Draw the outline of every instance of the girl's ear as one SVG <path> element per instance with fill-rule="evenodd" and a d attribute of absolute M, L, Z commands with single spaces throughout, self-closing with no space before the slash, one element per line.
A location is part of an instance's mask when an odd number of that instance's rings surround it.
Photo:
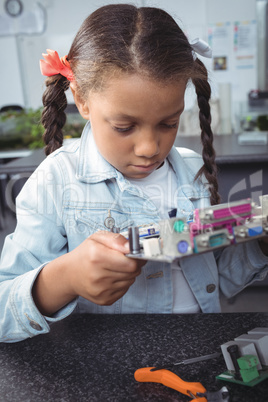
<path fill-rule="evenodd" d="M 84 119 L 89 120 L 89 114 L 90 116 L 89 109 L 89 108 L 86 102 L 82 100 L 78 93 L 75 82 L 71 82 L 70 84 L 70 88 L 72 92 L 75 103 L 78 109 L 80 114 Z"/>

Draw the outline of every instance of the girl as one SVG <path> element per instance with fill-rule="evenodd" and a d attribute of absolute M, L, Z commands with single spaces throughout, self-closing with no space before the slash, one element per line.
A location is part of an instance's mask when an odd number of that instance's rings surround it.
<path fill-rule="evenodd" d="M 220 312 L 219 289 L 229 298 L 255 280 L 264 278 L 268 270 L 268 259 L 261 250 L 267 252 L 267 244 L 255 241 L 222 251 L 195 256 L 181 261 L 180 266 L 164 263 L 141 262 L 127 257 L 129 251 L 126 239 L 121 235 L 113 232 L 114 227 L 124 232 L 129 226 L 153 223 L 173 215 L 191 217 L 195 209 L 219 202 L 209 102 L 210 92 L 206 69 L 193 50 L 204 52 L 201 41 L 192 46 L 174 20 L 165 12 L 159 9 L 120 4 L 101 7 L 85 20 L 75 38 L 67 57 L 59 59 L 56 52 L 50 50 L 41 63 L 42 73 L 47 76 L 42 122 L 46 130 L 44 135 L 47 157 L 25 185 L 17 200 L 17 229 L 6 240 L 1 261 L 0 278 L 1 311 L 0 316 L 0 339 L 5 342 L 14 342 L 49 331 L 50 324 L 74 312 L 109 313 L 171 313 Z M 178 152 L 173 146 L 184 105 L 184 92 L 189 79 L 195 86 L 200 112 L 201 137 L 203 145 L 203 159 L 193 152 Z M 62 129 L 65 122 L 66 90 L 70 87 L 81 116 L 88 120 L 80 139 L 62 148 Z"/>

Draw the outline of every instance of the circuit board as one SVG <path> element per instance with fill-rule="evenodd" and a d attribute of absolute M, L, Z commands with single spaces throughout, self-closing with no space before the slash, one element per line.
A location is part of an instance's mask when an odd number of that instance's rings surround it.
<path fill-rule="evenodd" d="M 259 239 L 268 235 L 268 195 L 260 197 L 260 205 L 258 205 L 250 199 L 246 199 L 195 210 L 193 220 L 188 222 L 184 217 L 176 217 L 160 221 L 158 224 L 138 226 L 129 227 L 127 232 L 121 233 L 129 240 L 130 250 L 129 257 L 156 261 L 171 262 L 191 256 L 204 253 L 218 249 L 243 243 L 255 239 Z"/>
<path fill-rule="evenodd" d="M 216 376 L 217 379 L 222 380 L 229 382 L 235 383 L 236 384 L 245 385 L 251 387 L 252 387 L 267 379 L 268 379 L 268 367 L 263 369 L 258 372 L 258 377 L 248 382 L 243 382 L 245 381 L 235 379 L 235 377 L 234 373 L 230 371 L 226 371 Z"/>

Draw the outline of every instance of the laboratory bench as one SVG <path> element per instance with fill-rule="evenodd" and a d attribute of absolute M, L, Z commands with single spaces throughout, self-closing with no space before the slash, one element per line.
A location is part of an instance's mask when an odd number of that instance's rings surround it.
<path fill-rule="evenodd" d="M 257 327 L 268 327 L 268 313 L 245 313 L 201 314 L 179 315 L 155 314 L 107 315 L 75 314 L 52 325 L 50 333 L 41 335 L 16 343 L 0 343 L 0 400 L 7 402 L 105 402 L 137 402 L 150 401 L 154 402 L 181 401 L 190 401 L 191 398 L 161 384 L 137 382 L 134 378 L 135 371 L 140 368 L 176 363 L 182 360 L 221 351 L 221 345 Z M 208 391 L 216 391 L 225 385 L 228 389 L 231 402 L 266 402 L 268 398 L 268 379 L 252 387 L 223 381 L 215 378 L 226 370 L 225 360 L 221 355 L 215 359 L 174 367 L 170 370 L 186 382 L 201 382 Z"/>

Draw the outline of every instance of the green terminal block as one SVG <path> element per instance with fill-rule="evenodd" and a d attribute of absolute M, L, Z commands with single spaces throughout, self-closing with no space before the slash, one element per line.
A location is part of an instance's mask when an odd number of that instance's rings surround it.
<path fill-rule="evenodd" d="M 242 380 L 236 379 L 236 375 L 234 371 L 229 370 L 215 377 L 218 379 L 225 381 L 248 386 L 252 387 L 267 379 L 268 379 L 268 366 L 264 366 L 262 370 L 258 371 L 256 366 L 257 366 L 259 361 L 257 356 L 253 355 L 246 355 L 237 359 L 239 367 Z"/>
<path fill-rule="evenodd" d="M 257 356 L 251 355 L 247 355 L 239 358 L 237 360 L 240 370 L 241 375 L 243 382 L 249 382 L 259 377 L 259 373 L 257 369 L 257 366 L 259 362 Z"/>

